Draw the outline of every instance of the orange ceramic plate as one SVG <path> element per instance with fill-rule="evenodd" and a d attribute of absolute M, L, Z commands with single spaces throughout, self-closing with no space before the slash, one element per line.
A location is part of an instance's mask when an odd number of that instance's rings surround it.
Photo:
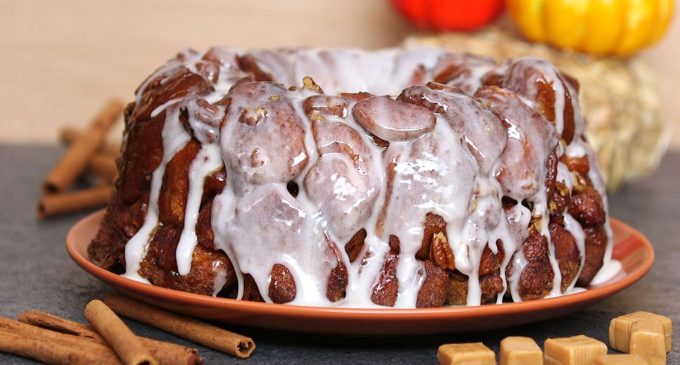
<path fill-rule="evenodd" d="M 411 335 L 479 331 L 514 326 L 562 316 L 578 311 L 620 291 L 641 279 L 650 269 L 654 260 L 654 253 L 651 245 L 642 234 L 619 220 L 612 219 L 615 244 L 613 254 L 614 258 L 621 261 L 623 270 L 607 282 L 582 292 L 555 298 L 516 303 L 470 307 L 449 307 L 429 309 L 365 309 L 299 306 L 259 303 L 193 294 L 140 283 L 117 275 L 99 267 L 90 261 L 87 255 L 87 248 L 97 231 L 104 212 L 99 211 L 84 218 L 72 227 L 66 239 L 66 249 L 74 261 L 87 272 L 124 293 L 145 302 L 187 315 L 236 324 L 264 328 L 314 333 L 353 335 Z"/>

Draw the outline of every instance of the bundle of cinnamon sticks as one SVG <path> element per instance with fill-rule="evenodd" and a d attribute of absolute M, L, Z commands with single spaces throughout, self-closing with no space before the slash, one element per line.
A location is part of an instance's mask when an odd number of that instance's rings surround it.
<path fill-rule="evenodd" d="M 196 349 L 143 337 L 135 336 L 117 314 L 152 326 L 186 339 L 240 358 L 248 358 L 256 348 L 252 339 L 190 318 L 178 315 L 120 296 L 113 295 L 107 297 L 102 301 L 94 300 L 87 304 L 84 314 L 90 325 L 86 325 L 36 310 L 31 310 L 18 314 L 18 321 L 0 316 L 0 352 L 10 353 L 51 364 L 174 364 L 180 365 L 202 364 L 203 362 Z"/>
<path fill-rule="evenodd" d="M 116 160 L 119 154 L 119 148 L 106 144 L 106 137 L 108 132 L 120 118 L 124 105 L 120 100 L 109 100 L 95 116 L 87 128 L 83 132 L 70 128 L 66 128 L 61 131 L 60 136 L 61 142 L 67 146 L 67 151 L 46 177 L 42 187 L 42 194 L 38 206 L 37 214 L 40 219 L 56 215 L 72 213 L 88 209 L 97 208 L 105 206 L 111 193 L 117 174 Z M 71 189 L 76 179 L 85 175 L 94 177 L 96 182 L 93 186 L 75 191 Z"/>

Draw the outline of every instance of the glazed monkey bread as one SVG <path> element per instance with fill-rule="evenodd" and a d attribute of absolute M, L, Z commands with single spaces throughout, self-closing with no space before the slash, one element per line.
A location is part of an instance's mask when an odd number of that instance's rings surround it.
<path fill-rule="evenodd" d="M 517 302 L 568 293 L 576 286 L 586 287 L 610 256 L 612 242 L 602 181 L 591 149 L 584 136 L 584 122 L 578 103 L 578 83 L 542 59 L 520 58 L 498 65 L 489 59 L 432 49 L 391 49 L 378 51 L 295 49 L 240 51 L 214 47 L 204 53 L 182 51 L 143 82 L 125 112 L 125 134 L 118 166 L 120 175 L 98 233 L 89 248 L 90 257 L 104 268 L 120 267 L 126 277 L 177 290 L 256 301 L 323 306 L 439 307 L 443 305 L 501 303 L 506 296 Z"/>

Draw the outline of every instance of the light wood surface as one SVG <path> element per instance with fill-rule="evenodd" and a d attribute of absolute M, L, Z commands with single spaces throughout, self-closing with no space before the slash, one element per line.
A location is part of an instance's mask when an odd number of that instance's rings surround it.
<path fill-rule="evenodd" d="M 197 1 L 175 0 L 156 1 L 146 0 L 64 0 L 51 2 L 32 0 L 0 0 L 0 127 L 0 142 L 56 142 L 59 128 L 67 125 L 84 126 L 107 98 L 116 97 L 130 101 L 134 89 L 148 74 L 183 47 L 190 47 L 201 50 L 214 44 L 245 48 L 292 46 L 358 47 L 375 48 L 395 45 L 412 30 L 392 11 L 386 0 L 288 0 L 284 1 L 244 0 L 203 0 Z M 675 86 L 680 84 L 680 67 L 676 65 L 680 55 L 680 24 L 676 16 L 669 35 L 660 45 L 643 55 L 659 74 L 661 79 L 663 113 L 669 125 L 680 127 L 680 97 Z M 671 143 L 680 149 L 680 137 L 677 133 Z"/>

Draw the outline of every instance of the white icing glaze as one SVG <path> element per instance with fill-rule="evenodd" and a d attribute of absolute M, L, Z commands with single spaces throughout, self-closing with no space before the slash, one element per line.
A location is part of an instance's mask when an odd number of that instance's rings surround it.
<path fill-rule="evenodd" d="M 214 144 L 204 144 L 191 165 L 189 173 L 189 189 L 187 203 L 185 210 L 184 227 L 176 251 L 176 256 L 178 271 L 179 275 L 187 275 L 190 271 L 193 251 L 197 243 L 197 239 L 195 228 L 198 217 L 204 181 L 207 176 L 212 172 L 219 169 L 223 165 L 219 147 Z"/>
<path fill-rule="evenodd" d="M 565 291 L 566 292 L 562 295 L 575 294 L 579 293 L 584 292 L 588 289 L 585 288 L 579 287 L 573 287 L 572 289 Z"/>
<path fill-rule="evenodd" d="M 251 274 L 264 300 L 269 302 L 270 275 L 273 264 L 284 264 L 295 280 L 296 296 L 291 304 L 328 306 L 375 307 L 370 298 L 382 269 L 390 235 L 399 237 L 400 249 L 396 275 L 399 285 L 396 307 L 414 307 L 425 276 L 422 262 L 414 258 L 423 241 L 423 221 L 427 213 L 436 213 L 447 221 L 446 232 L 457 270 L 468 276 L 467 305 L 480 305 L 479 265 L 485 246 L 498 253 L 497 240 L 503 241 L 504 258 L 499 273 L 505 289 L 496 300 L 500 303 L 507 290 L 514 301 L 522 301 L 517 282 L 527 262 L 521 249 L 531 218 L 540 219 L 540 233 L 548 238 L 549 258 L 554 275 L 551 296 L 561 295 L 561 276 L 548 229 L 548 199 L 544 187 L 546 158 L 555 149 L 564 125 L 565 89 L 576 99 L 574 88 L 561 82 L 557 70 L 543 61 L 525 58 L 496 68 L 485 59 L 453 60 L 470 69 L 452 83 L 472 96 L 482 84 L 481 78 L 488 72 L 510 73 L 505 83 L 504 95 L 487 89 L 474 99 L 456 91 L 446 90 L 424 99 L 446 106 L 436 114 L 434 129 L 421 135 L 397 133 L 385 151 L 371 141 L 350 112 L 356 103 L 347 99 L 342 114 L 310 118 L 302 107 L 303 100 L 317 94 L 311 87 L 288 91 L 309 74 L 327 95 L 359 91 L 395 96 L 411 84 L 431 81 L 438 64 L 449 54 L 437 49 L 383 50 L 372 52 L 356 50 L 264 50 L 250 52 L 260 70 L 273 76 L 278 83 L 234 83 L 247 74 L 238 68 L 235 58 L 241 51 L 215 48 L 204 54 L 187 51 L 161 68 L 138 88 L 137 103 L 153 79 L 165 79 L 182 65 L 193 72 L 202 72 L 196 64 L 209 55 L 220 60 L 213 91 L 202 97 L 213 105 L 228 96 L 230 106 L 217 105 L 213 113 L 225 118 L 202 118 L 194 96 L 168 100 L 152 111 L 152 116 L 166 111 L 163 161 L 152 176 L 149 206 L 143 227 L 126 244 L 126 276 L 144 281 L 137 273 L 158 219 L 158 197 L 166 164 L 191 137 L 179 121 L 179 104 L 189 110 L 188 126 L 203 145 L 189 171 L 189 189 L 183 229 L 176 253 L 179 275 L 188 275 L 197 239 L 195 229 L 205 177 L 225 164 L 227 172 L 227 187 L 213 200 L 212 221 L 215 245 L 226 253 L 234 267 L 238 283 L 238 299 L 243 295 L 243 274 Z M 536 86 L 512 73 L 528 66 L 538 71 L 551 83 L 555 96 L 555 120 L 549 123 L 535 111 Z M 575 137 L 571 144 L 555 151 L 573 157 L 588 156 L 591 166 L 596 166 L 591 148 L 581 138 L 583 120 L 574 99 Z M 325 296 L 328 274 L 340 263 L 345 265 L 349 279 L 344 298 L 332 304 Z M 343 244 L 361 227 L 368 233 L 360 258 L 350 263 Z M 574 237 L 584 265 L 584 233 L 578 222 L 565 212 L 565 227 Z M 556 178 L 570 188 L 573 184 L 568 169 L 560 161 Z M 223 270 L 215 268 L 214 294 L 227 282 Z M 589 176 L 599 193 L 604 194 L 602 180 L 594 167 Z M 611 232 L 606 224 L 609 239 L 604 266 L 611 268 Z M 500 199 L 505 195 L 519 202 L 504 210 Z M 389 110 L 378 107 L 374 112 L 386 123 Z M 294 198 L 285 186 L 294 181 L 300 189 Z M 533 211 L 518 203 L 524 199 L 533 204 Z M 506 278 L 506 268 L 512 260 L 513 272 Z M 388 168 L 393 168 L 394 177 L 388 182 Z M 565 292 L 576 291 L 573 281 Z"/>
<path fill-rule="evenodd" d="M 190 140 L 190 136 L 186 132 L 181 125 L 179 121 L 179 108 L 172 108 L 166 114 L 166 120 L 164 124 L 162 133 L 164 153 L 163 161 L 156 170 L 152 173 L 151 190 L 148 208 L 144 223 L 137 233 L 128 241 L 125 248 L 126 270 L 124 276 L 142 282 L 149 282 L 138 274 L 141 261 L 144 257 L 151 237 L 158 223 L 158 199 L 167 162 Z"/>
<path fill-rule="evenodd" d="M 566 290 L 568 291 L 573 288 L 576 284 L 577 279 L 581 273 L 585 262 L 585 235 L 582 228 L 578 222 L 569 214 L 565 212 L 564 216 L 565 224 L 565 228 L 571 233 L 575 240 L 577 245 L 580 256 L 580 266 L 576 276 L 574 280 L 569 285 Z"/>
<path fill-rule="evenodd" d="M 615 277 L 622 269 L 622 265 L 620 261 L 613 259 L 611 259 L 604 263 L 602 267 L 592 280 L 590 284 L 596 286 L 603 284 Z"/>
<path fill-rule="evenodd" d="M 447 222 L 447 234 L 451 248 L 453 249 L 458 270 L 469 275 L 474 274 L 474 269 L 481 253 L 478 247 L 472 249 L 464 230 L 465 220 L 468 214 L 467 209 L 460 209 L 468 206 L 472 192 L 477 167 L 474 160 L 465 150 L 460 139 L 446 123 L 440 120 L 432 133 L 428 134 L 417 140 L 411 145 L 392 143 L 386 153 L 397 155 L 394 183 L 391 199 L 387 204 L 387 211 L 381 240 L 387 241 L 390 234 L 400 238 L 400 258 L 397 270 L 397 275 L 400 285 L 396 306 L 414 307 L 420 282 L 418 273 L 421 264 L 415 259 L 415 254 L 422 245 L 424 218 L 429 211 L 438 214 Z M 485 242 L 478 244 L 482 249 Z"/>

